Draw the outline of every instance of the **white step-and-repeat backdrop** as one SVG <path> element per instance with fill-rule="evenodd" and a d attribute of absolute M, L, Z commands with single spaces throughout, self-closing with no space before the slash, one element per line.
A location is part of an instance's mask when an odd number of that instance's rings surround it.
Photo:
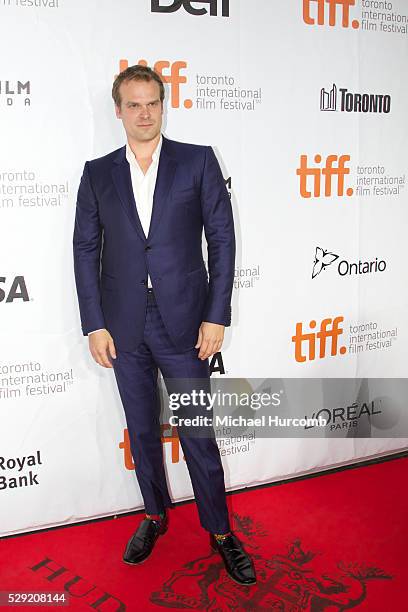
<path fill-rule="evenodd" d="M 176 140 L 212 145 L 219 159 L 233 203 L 238 246 L 232 327 L 228 328 L 222 353 L 212 359 L 213 378 L 244 377 L 405 377 L 408 363 L 408 285 L 406 281 L 408 96 L 406 77 L 408 4 L 405 0 L 386 2 L 366 0 L 206 0 L 0 0 L 0 112 L 1 128 L 0 202 L 0 534 L 4 535 L 141 508 L 141 498 L 134 473 L 124 418 L 112 370 L 104 370 L 93 362 L 81 330 L 73 275 L 72 236 L 77 190 L 84 162 L 124 145 L 123 125 L 115 117 L 110 91 L 114 75 L 129 65 L 146 61 L 165 77 L 167 94 L 164 134 Z M 348 437 L 349 418 L 342 438 L 256 439 L 250 443 L 237 439 L 221 446 L 227 485 L 232 490 L 393 452 L 408 447 L 408 439 Z M 164 428 L 164 448 L 173 500 L 193 497 L 176 431 Z"/>

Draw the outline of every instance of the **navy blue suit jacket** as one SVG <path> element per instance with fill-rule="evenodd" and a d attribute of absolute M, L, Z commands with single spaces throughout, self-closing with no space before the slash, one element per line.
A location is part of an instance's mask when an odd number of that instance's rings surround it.
<path fill-rule="evenodd" d="M 149 273 L 159 309 L 167 330 L 175 346 L 182 351 L 192 349 L 196 343 L 201 322 L 207 321 L 227 326 L 231 325 L 231 298 L 234 278 L 235 238 L 231 203 L 219 165 L 211 147 L 176 142 L 163 137 L 149 231 L 146 238 L 138 215 L 132 187 L 125 146 L 103 157 L 86 162 L 78 191 L 73 242 L 75 276 L 83 334 L 101 328 L 109 329 L 118 350 L 133 351 L 143 339 L 146 305 L 147 274 Z M 202 233 L 203 227 L 208 246 L 208 275 L 202 256 Z"/>

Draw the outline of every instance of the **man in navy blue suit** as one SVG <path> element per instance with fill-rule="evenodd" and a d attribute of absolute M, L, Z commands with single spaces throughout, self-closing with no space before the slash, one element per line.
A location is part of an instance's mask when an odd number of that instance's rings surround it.
<path fill-rule="evenodd" d="M 120 73 L 114 81 L 112 92 L 117 117 L 122 121 L 127 137 L 127 145 L 100 158 L 86 162 L 78 192 L 73 242 L 75 276 L 83 333 L 89 337 L 90 352 L 99 365 L 113 368 L 125 413 L 136 474 L 144 501 L 146 515 L 127 544 L 123 558 L 126 563 L 138 564 L 150 555 L 158 537 L 166 532 L 168 525 L 168 508 L 173 506 L 167 488 L 160 435 L 160 406 L 157 380 L 159 368 L 169 391 L 175 380 L 201 382 L 204 390 L 209 391 L 209 357 L 221 349 L 225 327 L 231 324 L 231 298 L 234 278 L 235 242 L 232 208 L 219 165 L 211 147 L 182 143 L 166 139 L 161 132 L 165 88 L 160 76 L 148 67 L 132 66 Z M 212 427 L 210 434 L 185 435 L 179 428 L 179 434 L 194 492 L 201 524 L 210 534 L 210 545 L 220 554 L 229 575 L 240 584 L 255 584 L 256 578 L 252 561 L 231 529 L 227 510 L 223 468 Z M 202 255 L 202 232 L 204 228 L 208 253 L 208 277 Z"/>

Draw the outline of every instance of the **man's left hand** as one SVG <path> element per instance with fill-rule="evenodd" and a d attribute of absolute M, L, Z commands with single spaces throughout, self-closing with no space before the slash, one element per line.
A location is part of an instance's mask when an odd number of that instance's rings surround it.
<path fill-rule="evenodd" d="M 195 348 L 201 348 L 197 357 L 203 360 L 220 351 L 223 342 L 225 326 L 218 324 L 204 321 L 200 324 L 198 339 Z"/>

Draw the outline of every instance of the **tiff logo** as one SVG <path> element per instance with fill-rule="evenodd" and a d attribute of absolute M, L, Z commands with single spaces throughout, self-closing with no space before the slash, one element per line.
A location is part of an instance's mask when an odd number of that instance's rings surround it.
<path fill-rule="evenodd" d="M 328 25 L 333 27 L 337 25 L 337 9 L 339 8 L 341 15 L 341 26 L 348 29 L 350 22 L 350 8 L 355 6 L 356 0 L 303 0 L 303 20 L 308 25 L 315 25 L 316 23 L 315 17 L 317 16 L 317 25 L 321 26 L 326 25 L 327 11 L 328 13 Z M 351 23 L 352 28 L 357 29 L 359 28 L 359 21 L 355 19 Z M 313 17 L 311 14 L 313 6 Z"/>
<path fill-rule="evenodd" d="M 337 88 L 334 83 L 332 89 L 328 92 L 323 88 L 321 89 L 320 100 L 320 111 L 337 111 Z"/>
<path fill-rule="evenodd" d="M 338 353 L 343 354 L 347 351 L 345 346 L 338 348 L 338 338 L 344 332 L 340 325 L 344 319 L 344 317 L 326 318 L 321 321 L 319 332 L 310 331 L 309 333 L 303 333 L 303 322 L 296 323 L 296 334 L 291 338 L 295 346 L 295 357 L 296 361 L 302 363 L 306 361 L 312 361 L 316 359 L 316 345 L 319 344 L 319 353 L 318 357 L 321 359 L 326 357 L 327 342 L 330 338 L 331 351 L 330 349 L 330 355 L 335 357 Z M 316 321 L 312 320 L 309 324 L 310 329 L 313 330 L 316 328 Z M 306 356 L 303 353 L 303 348 L 305 344 L 307 348 Z"/>
<path fill-rule="evenodd" d="M 161 425 L 161 441 L 163 444 L 170 443 L 171 455 L 171 463 L 178 463 L 180 460 L 180 442 L 176 427 L 166 423 Z M 119 444 L 119 448 L 123 450 L 124 454 L 124 465 L 127 470 L 135 470 L 135 465 L 132 454 L 128 429 L 124 429 L 124 439 Z M 170 435 L 165 435 L 165 431 L 170 431 Z"/>
<path fill-rule="evenodd" d="M 218 16 L 218 5 L 221 5 L 221 16 L 225 17 L 229 17 L 229 0 L 206 0 L 194 1 L 193 4 L 209 5 L 209 11 L 205 7 L 197 8 L 192 6 L 192 0 L 171 0 L 169 5 L 167 0 L 151 0 L 151 11 L 159 13 L 172 13 L 178 11 L 183 6 L 188 13 L 195 16 L 201 16 L 208 13 L 212 16 Z"/>
<path fill-rule="evenodd" d="M 170 92 L 170 102 L 172 108 L 180 108 L 180 85 L 187 83 L 187 77 L 179 73 L 187 67 L 187 63 L 184 61 L 176 61 L 172 63 L 166 60 L 159 60 L 154 65 L 154 71 L 158 72 L 164 82 L 165 83 L 169 84 Z M 130 66 L 127 59 L 121 59 L 119 63 L 119 72 L 121 72 Z M 193 104 L 192 99 L 185 99 L 183 102 L 183 106 L 187 109 L 192 108 Z M 148 66 L 148 62 L 146 60 L 142 59 L 137 62 L 139 65 Z"/>
<path fill-rule="evenodd" d="M 350 155 L 329 155 L 327 158 L 323 167 L 309 167 L 307 155 L 301 155 L 300 160 L 300 166 L 296 169 L 296 173 L 300 178 L 300 195 L 304 198 L 311 198 L 312 192 L 308 190 L 308 179 L 311 178 L 313 190 L 313 195 L 316 198 L 321 197 L 321 190 L 322 176 L 324 179 L 324 196 L 328 197 L 332 196 L 332 189 L 333 177 L 337 176 L 337 196 L 344 196 L 345 176 L 350 174 L 350 168 L 345 165 L 350 161 Z M 318 153 L 314 158 L 316 164 L 322 163 L 322 156 Z M 349 187 L 346 191 L 346 195 L 350 197 L 353 193 L 353 188 Z"/>

